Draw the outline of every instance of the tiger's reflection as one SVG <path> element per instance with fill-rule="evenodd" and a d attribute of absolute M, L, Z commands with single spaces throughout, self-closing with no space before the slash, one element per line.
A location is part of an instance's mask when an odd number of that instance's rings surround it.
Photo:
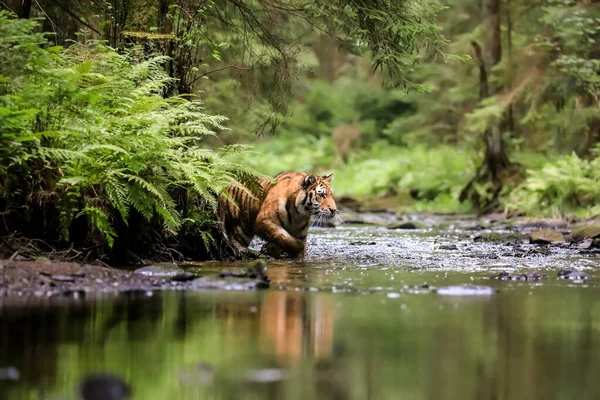
<path fill-rule="evenodd" d="M 304 292 L 295 292 L 273 291 L 267 293 L 260 309 L 260 329 L 263 345 L 273 347 L 276 355 L 282 361 L 291 361 L 307 356 L 313 356 L 318 358 L 331 356 L 334 325 L 334 309 L 330 296 L 320 296 L 310 297 Z"/>

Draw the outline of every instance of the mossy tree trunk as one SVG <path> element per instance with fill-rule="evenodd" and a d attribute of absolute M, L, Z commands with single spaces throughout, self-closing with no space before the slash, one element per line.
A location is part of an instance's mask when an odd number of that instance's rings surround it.
<path fill-rule="evenodd" d="M 504 184 L 514 176 L 515 169 L 519 170 L 518 166 L 510 162 L 507 153 L 503 133 L 509 124 L 508 112 L 502 121 L 487 128 L 484 133 L 485 156 L 474 177 L 461 192 L 460 201 L 469 200 L 477 209 L 488 210 L 496 205 L 498 196 Z M 502 55 L 501 24 L 501 0 L 481 0 L 484 37 L 484 48 L 475 42 L 472 43 L 475 51 L 475 59 L 479 63 L 480 81 L 480 100 L 496 95 L 503 89 L 490 82 L 488 78 L 494 66 L 500 63 Z M 476 188 L 488 185 L 484 194 Z"/>

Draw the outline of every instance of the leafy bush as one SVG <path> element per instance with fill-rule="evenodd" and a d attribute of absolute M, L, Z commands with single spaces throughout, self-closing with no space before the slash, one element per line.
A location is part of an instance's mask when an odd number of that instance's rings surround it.
<path fill-rule="evenodd" d="M 438 203 L 441 208 L 437 211 L 466 211 L 458 202 L 458 193 L 473 173 L 475 166 L 475 153 L 465 150 L 461 151 L 449 146 L 415 146 L 410 148 L 390 145 L 387 141 L 379 140 L 364 149 L 356 150 L 350 156 L 348 164 L 342 165 L 336 160 L 331 139 L 327 137 L 293 136 L 288 134 L 277 137 L 256 146 L 256 150 L 266 156 L 257 158 L 253 157 L 248 159 L 247 163 L 263 173 L 271 175 L 286 170 L 296 170 L 319 173 L 334 172 L 333 187 L 337 197 L 350 196 L 365 200 L 394 192 L 407 199 L 411 195 L 420 201 L 413 206 L 421 210 L 433 211 Z"/>
<path fill-rule="evenodd" d="M 164 57 L 155 57 L 136 63 L 100 43 L 74 44 L 67 49 L 50 47 L 42 35 L 33 33 L 35 23 L 11 18 L 0 12 L 0 120 L 1 144 L 0 195 L 2 212 L 7 215 L 10 228 L 49 239 L 76 240 L 86 238 L 88 242 L 113 244 L 119 233 L 142 231 L 149 225 L 161 237 L 177 234 L 184 223 L 192 224 L 193 208 L 214 209 L 218 195 L 237 179 L 247 179 L 255 174 L 239 163 L 241 146 L 229 147 L 214 151 L 202 148 L 202 137 L 214 134 L 211 128 L 220 126 L 225 117 L 205 114 L 200 101 L 194 98 L 162 97 L 170 79 L 163 70 Z M 205 227 L 200 234 L 210 239 Z"/>
<path fill-rule="evenodd" d="M 386 127 L 395 120 L 413 112 L 413 108 L 405 100 L 406 91 L 381 88 L 370 83 L 348 78 L 341 80 L 334 85 L 324 82 L 314 82 L 302 96 L 302 100 L 294 103 L 291 115 L 283 120 L 280 131 L 284 135 L 299 135 L 328 136 L 339 124 L 351 122 L 359 122 L 361 129 L 361 137 L 364 144 L 369 144 L 381 138 L 395 144 L 403 144 L 402 135 L 406 132 L 394 131 L 385 131 Z"/>
<path fill-rule="evenodd" d="M 527 179 L 509 195 L 505 202 L 505 207 L 509 210 L 519 210 L 535 215 L 550 215 L 554 216 L 575 215 L 581 217 L 588 217 L 600 215 L 600 158 L 596 158 L 591 161 L 579 158 L 576 154 L 571 154 L 554 161 L 548 162 L 540 169 L 532 169 L 527 171 Z"/>

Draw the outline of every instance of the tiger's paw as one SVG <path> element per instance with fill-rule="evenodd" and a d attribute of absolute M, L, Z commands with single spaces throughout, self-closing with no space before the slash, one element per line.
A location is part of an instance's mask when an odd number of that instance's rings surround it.
<path fill-rule="evenodd" d="M 286 253 L 278 246 L 272 243 L 265 243 L 262 247 L 260 253 L 277 259 L 284 258 L 287 253 Z"/>

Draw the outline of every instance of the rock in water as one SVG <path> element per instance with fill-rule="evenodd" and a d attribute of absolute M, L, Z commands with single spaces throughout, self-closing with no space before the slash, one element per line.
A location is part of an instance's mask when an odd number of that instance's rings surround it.
<path fill-rule="evenodd" d="M 192 273 L 188 272 L 184 272 L 179 274 L 178 274 L 171 277 L 171 281 L 180 282 L 187 282 L 193 280 L 197 278 L 197 276 Z"/>
<path fill-rule="evenodd" d="M 268 267 L 266 261 L 260 259 L 249 262 L 244 269 L 236 268 L 223 271 L 219 274 L 219 277 L 224 278 L 228 277 L 241 278 L 245 278 L 256 279 L 263 282 L 270 282 L 268 275 Z"/>
<path fill-rule="evenodd" d="M 493 279 L 496 279 L 504 281 L 536 281 L 547 278 L 547 276 L 543 274 L 539 271 L 535 271 L 519 272 L 512 274 L 505 271 L 501 271 L 498 275 L 490 277 Z"/>
<path fill-rule="evenodd" d="M 589 279 L 589 275 L 586 273 L 582 271 L 570 270 L 560 270 L 556 276 L 560 279 L 569 279 L 571 280 L 580 282 Z"/>
<path fill-rule="evenodd" d="M 133 273 L 140 274 L 149 276 L 164 277 L 175 276 L 184 273 L 184 271 L 176 265 L 168 263 L 158 264 L 144 267 L 136 269 Z"/>
<path fill-rule="evenodd" d="M 474 285 L 458 285 L 456 286 L 450 286 L 437 288 L 435 291 L 440 295 L 457 296 L 487 296 L 495 294 L 497 291 L 497 289 L 490 287 L 486 286 Z"/>
<path fill-rule="evenodd" d="M 119 377 L 107 374 L 99 374 L 85 378 L 80 387 L 80 395 L 83 400 L 124 400 L 130 397 L 131 391 L 130 387 Z"/>
<path fill-rule="evenodd" d="M 18 369 L 14 367 L 10 366 L 8 367 L 0 367 L 0 381 L 10 380 L 11 381 L 16 381 L 20 380 L 20 374 Z"/>
<path fill-rule="evenodd" d="M 388 229 L 400 229 L 407 230 L 422 229 L 426 229 L 425 225 L 418 222 L 406 221 L 403 222 L 395 223 L 388 225 Z"/>
<path fill-rule="evenodd" d="M 577 248 L 581 250 L 586 250 L 594 246 L 594 241 L 598 239 L 588 238 L 579 243 L 577 247 Z"/>
<path fill-rule="evenodd" d="M 561 243 L 565 242 L 565 238 L 561 232 L 545 229 L 540 230 L 530 234 L 530 243 L 535 244 L 542 244 Z"/>
<path fill-rule="evenodd" d="M 571 234 L 566 237 L 573 242 L 580 242 L 586 239 L 593 239 L 600 238 L 600 224 L 592 224 L 574 230 Z"/>

